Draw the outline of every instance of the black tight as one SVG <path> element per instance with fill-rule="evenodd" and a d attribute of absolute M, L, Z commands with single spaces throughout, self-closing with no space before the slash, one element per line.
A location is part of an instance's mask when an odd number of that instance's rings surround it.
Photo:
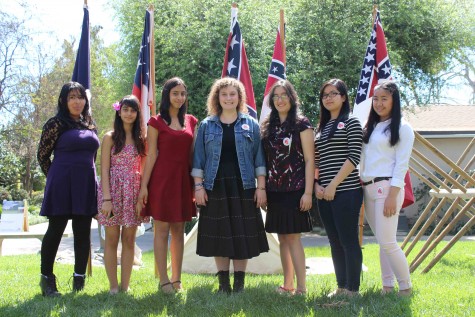
<path fill-rule="evenodd" d="M 53 267 L 54 263 L 61 239 L 67 224 L 69 217 L 59 216 L 50 216 L 47 232 L 45 233 L 41 248 L 41 274 L 48 276 L 53 274 Z M 85 274 L 87 265 L 90 247 L 90 232 L 92 217 L 84 216 L 72 216 L 72 226 L 74 237 L 74 245 L 75 261 L 74 272 L 78 274 Z"/>

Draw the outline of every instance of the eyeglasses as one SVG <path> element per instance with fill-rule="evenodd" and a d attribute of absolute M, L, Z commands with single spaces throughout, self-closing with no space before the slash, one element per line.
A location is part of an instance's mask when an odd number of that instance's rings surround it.
<path fill-rule="evenodd" d="M 289 100 L 289 99 L 288 95 L 284 94 L 280 96 L 276 95 L 275 94 L 272 98 L 273 101 L 276 102 L 280 99 L 283 101 L 285 101 Z"/>
<path fill-rule="evenodd" d="M 333 99 L 335 96 L 340 95 L 342 95 L 339 92 L 333 91 L 327 94 L 323 94 L 322 96 L 322 100 L 327 100 L 325 99 L 329 98 Z"/>

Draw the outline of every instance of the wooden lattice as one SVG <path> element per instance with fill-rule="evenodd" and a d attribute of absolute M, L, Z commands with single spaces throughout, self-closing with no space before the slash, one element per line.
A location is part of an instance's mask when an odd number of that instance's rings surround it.
<path fill-rule="evenodd" d="M 427 273 L 475 223 L 475 173 L 468 175 L 475 162 L 475 139 L 474 137 L 455 163 L 451 160 L 417 132 L 415 132 L 415 145 L 426 148 L 432 156 L 442 162 L 442 166 L 433 162 L 436 161 L 425 156 L 414 147 L 410 161 L 410 172 L 431 188 L 430 193 L 431 198 L 420 216 L 404 240 L 401 246 L 407 256 L 410 254 L 416 244 L 432 225 L 436 226 L 425 242 L 422 248 L 413 259 L 410 265 L 410 271 L 414 272 L 427 257 L 458 223 L 463 222 L 463 226 L 441 251 L 432 259 L 422 272 Z"/>

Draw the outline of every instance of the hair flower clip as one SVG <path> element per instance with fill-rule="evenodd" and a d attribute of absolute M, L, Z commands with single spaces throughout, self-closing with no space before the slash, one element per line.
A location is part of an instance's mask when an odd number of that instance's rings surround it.
<path fill-rule="evenodd" d="M 120 109 L 120 104 L 119 102 L 115 102 L 112 106 L 113 107 L 115 111 L 119 111 Z"/>

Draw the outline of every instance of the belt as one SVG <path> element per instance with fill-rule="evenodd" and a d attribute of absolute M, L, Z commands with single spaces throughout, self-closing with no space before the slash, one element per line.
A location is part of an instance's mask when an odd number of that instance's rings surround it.
<path fill-rule="evenodd" d="M 362 185 L 365 186 L 378 182 L 386 180 L 390 180 L 392 178 L 390 177 L 376 177 L 370 181 L 366 182 L 363 182 Z"/>

